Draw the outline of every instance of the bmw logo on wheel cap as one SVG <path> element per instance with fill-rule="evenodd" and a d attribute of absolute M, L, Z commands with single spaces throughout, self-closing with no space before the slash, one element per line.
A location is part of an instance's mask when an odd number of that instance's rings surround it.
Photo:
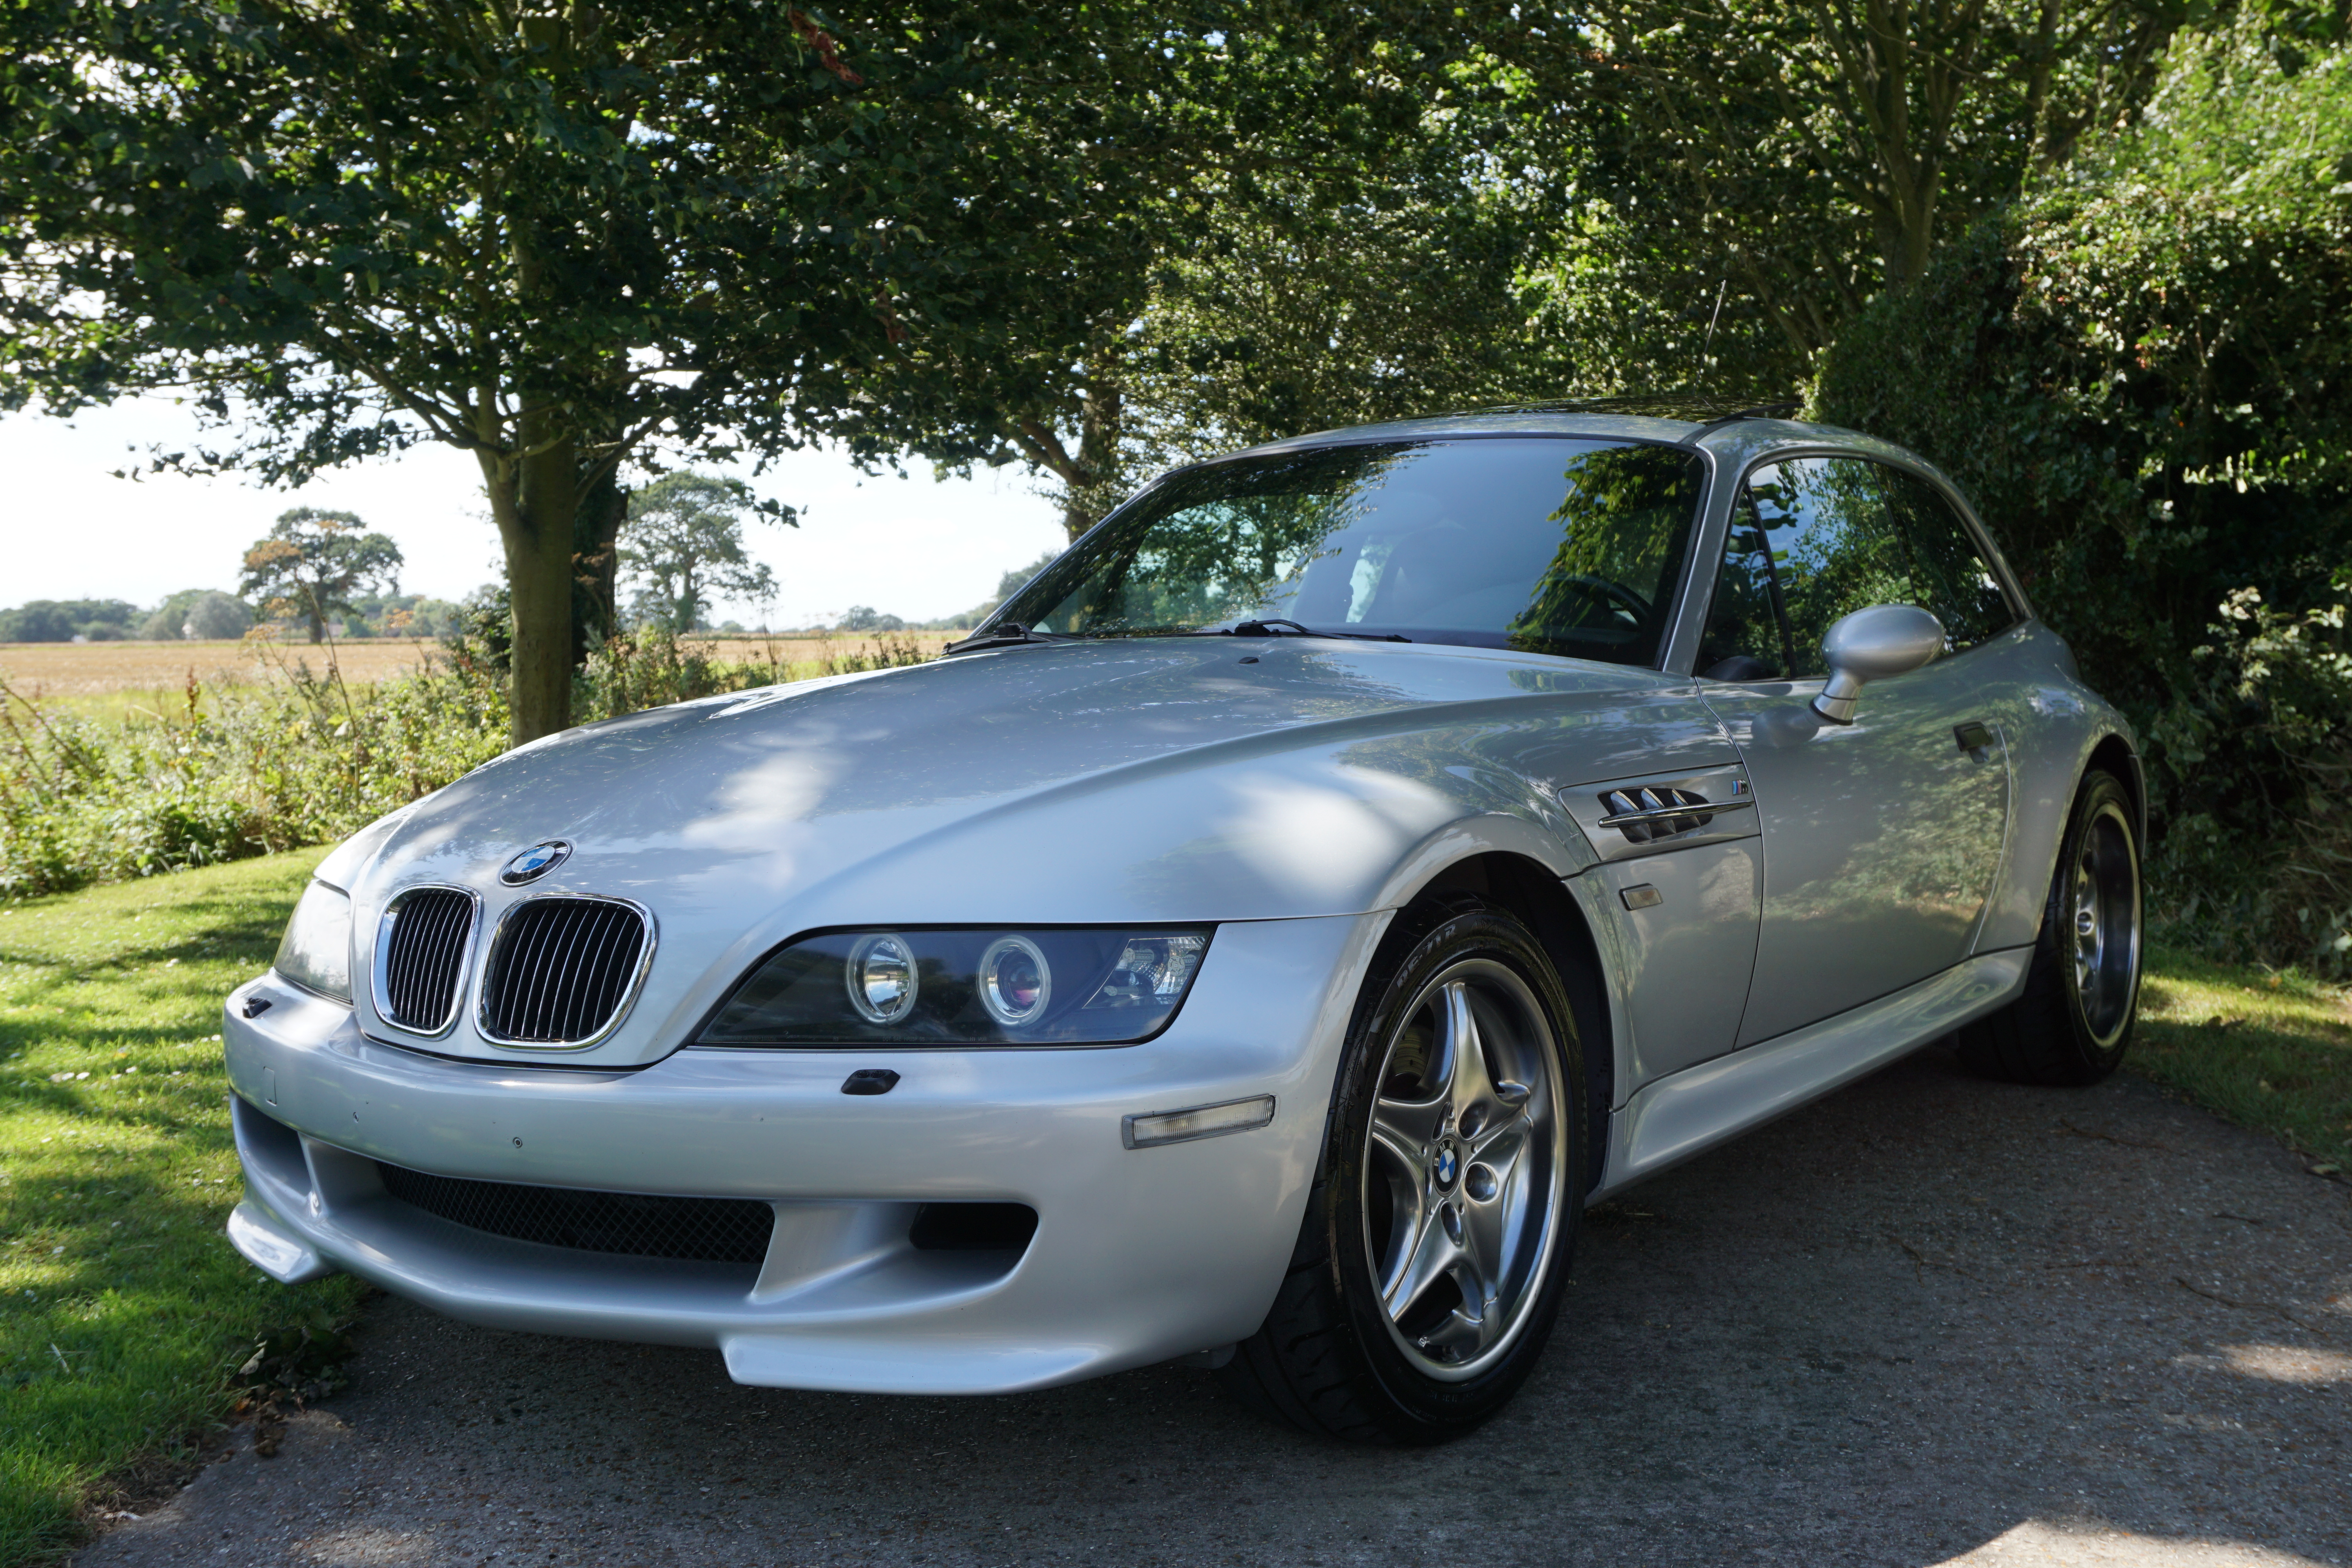
<path fill-rule="evenodd" d="M 571 847 L 566 841 L 551 840 L 537 844 L 517 854 L 507 862 L 499 873 L 500 882 L 510 886 L 523 884 L 535 879 L 562 862 L 571 852 Z"/>

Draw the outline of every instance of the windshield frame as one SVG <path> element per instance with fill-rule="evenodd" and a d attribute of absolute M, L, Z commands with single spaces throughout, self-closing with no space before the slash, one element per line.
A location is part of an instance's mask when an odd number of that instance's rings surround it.
<path fill-rule="evenodd" d="M 1534 431 L 1524 427 L 1478 430 L 1437 427 L 1420 430 L 1402 423 L 1270 443 L 1178 465 L 1156 475 L 1066 547 L 1064 556 L 1079 551 L 1100 532 L 1122 523 L 1133 510 L 1151 502 L 1167 488 L 1206 470 L 1229 464 L 1353 446 L 1546 440 L 1660 447 L 1699 461 L 1696 498 L 1683 531 L 1682 552 L 1650 662 L 1619 664 L 1532 649 L 1510 649 L 1515 657 L 1602 664 L 1614 668 L 1675 673 L 1678 663 L 1688 663 L 1693 597 L 1691 574 L 1705 557 L 1705 540 L 1714 530 L 1721 495 L 1719 455 L 1697 439 L 1704 427 L 1680 438 L 1569 427 Z M 1121 641 L 1232 635 L 1226 631 L 1171 629 L 1124 633 L 1055 634 L 1037 641 Z M 1004 612 L 1037 581 L 1034 577 L 1003 603 L 950 652 L 989 645 L 993 631 L 1012 626 Z M 1496 652 L 1487 645 L 1431 641 L 1423 646 Z M 1318 631 L 1301 635 L 1350 639 L 1355 633 Z M 1412 641 L 1409 637 L 1374 637 L 1366 640 L 1391 643 Z M 1011 647 L 1018 640 L 999 636 L 992 646 Z M 1063 557 L 1058 556 L 1037 575 L 1051 572 Z"/>

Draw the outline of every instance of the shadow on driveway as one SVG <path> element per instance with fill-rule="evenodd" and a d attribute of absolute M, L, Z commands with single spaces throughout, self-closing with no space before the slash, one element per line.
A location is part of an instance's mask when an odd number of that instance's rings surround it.
<path fill-rule="evenodd" d="M 1562 1323 L 1534 1381 L 1500 1420 L 1460 1445 L 1425 1451 L 1344 1449 L 1261 1424 L 1226 1402 L 1208 1374 L 1156 1367 L 1034 1395 L 961 1400 L 865 1397 L 738 1388 L 712 1353 L 552 1339 L 463 1327 L 388 1298 L 375 1301 L 346 1394 L 299 1421 L 276 1459 L 237 1451 L 152 1518 L 122 1526 L 77 1558 L 83 1568 L 205 1562 L 244 1564 L 1306 1563 L 2347 1563 L 2352 1554 L 2352 1197 L 2278 1148 L 2126 1079 L 2087 1092 L 2036 1091 L 1980 1083 L 1931 1050 L 1594 1211 Z"/>

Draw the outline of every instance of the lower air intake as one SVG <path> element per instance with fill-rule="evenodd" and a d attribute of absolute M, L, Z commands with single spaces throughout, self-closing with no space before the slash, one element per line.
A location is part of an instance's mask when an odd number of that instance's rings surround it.
<path fill-rule="evenodd" d="M 604 898 L 567 897 L 533 899 L 509 910 L 494 940 L 484 979 L 478 1022 L 482 1035 L 497 1042 L 538 1046 L 582 1045 L 601 1037 L 614 1024 L 640 978 L 649 945 L 648 921 L 635 906 Z"/>
<path fill-rule="evenodd" d="M 591 1252 L 758 1267 L 765 1257 L 774 1220 L 771 1205 L 754 1200 L 645 1195 L 508 1184 L 435 1175 L 378 1162 L 385 1190 L 394 1198 L 456 1225 L 506 1238 Z"/>

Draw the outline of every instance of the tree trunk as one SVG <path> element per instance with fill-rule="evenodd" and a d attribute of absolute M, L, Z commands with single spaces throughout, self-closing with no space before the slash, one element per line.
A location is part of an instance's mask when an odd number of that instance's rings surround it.
<path fill-rule="evenodd" d="M 506 458 L 479 454 L 494 515 L 503 543 L 514 618 L 514 637 L 511 653 L 511 740 L 517 746 L 568 728 L 572 667 L 574 522 L 580 501 L 574 440 L 568 435 L 551 435 L 527 418 L 520 433 L 524 457 Z"/>
<path fill-rule="evenodd" d="M 1079 439 L 1074 475 L 1065 475 L 1064 523 L 1067 538 L 1074 542 L 1104 516 L 1110 498 L 1105 493 L 1118 472 L 1124 396 L 1117 379 L 1116 352 L 1105 351 L 1092 366 L 1080 407 Z"/>
<path fill-rule="evenodd" d="M 617 634 L 617 536 L 627 516 L 628 492 L 608 470 L 582 498 L 573 524 L 574 622 L 572 641 L 572 662 L 576 668 L 590 653 Z"/>
<path fill-rule="evenodd" d="M 308 626 L 309 642 L 314 646 L 320 645 L 323 639 L 324 626 L 323 618 L 315 608 L 306 613 Z"/>

